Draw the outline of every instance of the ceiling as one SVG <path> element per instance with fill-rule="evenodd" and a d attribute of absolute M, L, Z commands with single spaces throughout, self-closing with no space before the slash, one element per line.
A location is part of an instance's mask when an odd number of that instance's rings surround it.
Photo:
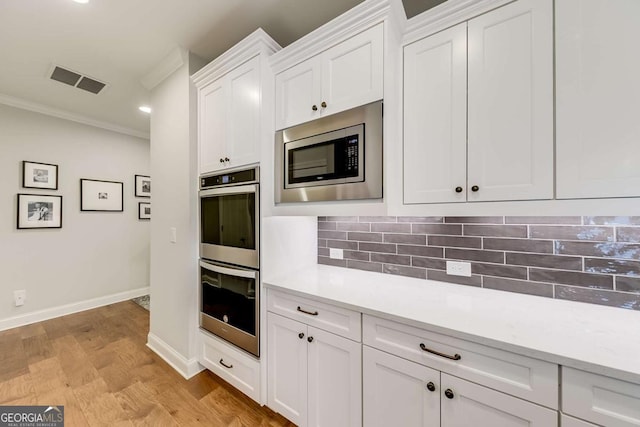
<path fill-rule="evenodd" d="M 284 47 L 361 2 L 362 0 L 93 0 L 86 4 L 79 4 L 71 0 L 1 0 L 0 5 L 0 99 L 18 99 L 95 121 L 107 123 L 140 134 L 149 134 L 149 117 L 137 108 L 149 101 L 149 94 L 140 80 L 177 47 L 189 50 L 207 60 L 213 59 L 260 26 Z M 48 79 L 55 64 L 106 83 L 107 87 L 97 95 Z M 405 0 L 405 6 L 410 16 L 445 0 Z"/>

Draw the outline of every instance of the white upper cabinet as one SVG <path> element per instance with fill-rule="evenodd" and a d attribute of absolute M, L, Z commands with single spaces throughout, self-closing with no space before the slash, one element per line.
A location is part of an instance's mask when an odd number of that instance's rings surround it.
<path fill-rule="evenodd" d="M 404 101 L 404 203 L 452 202 L 466 201 L 466 131 L 467 127 L 466 106 L 467 78 L 467 32 L 465 22 L 435 35 L 406 46 L 404 50 L 404 80 L 405 84 Z"/>
<path fill-rule="evenodd" d="M 551 0 L 519 0 L 404 47 L 404 204 L 456 202 L 549 199 L 553 198 L 553 59 Z"/>
<path fill-rule="evenodd" d="M 265 120 L 265 116 L 272 112 L 273 98 L 272 91 L 263 89 L 273 81 L 273 75 L 266 61 L 266 57 L 281 49 L 263 30 L 258 29 L 193 75 L 192 79 L 197 89 L 198 147 L 198 162 L 199 174 L 209 173 L 225 169 L 243 166 L 259 162 L 261 155 L 261 145 L 265 138 L 272 138 L 273 126 L 271 121 Z"/>
<path fill-rule="evenodd" d="M 640 196 L 640 115 L 640 56 L 637 52 L 640 38 L 640 3 L 636 0 L 558 0 L 556 4 L 556 101 L 557 198 L 584 198 Z"/>
<path fill-rule="evenodd" d="M 553 198 L 553 35 L 552 2 L 547 0 L 519 0 L 468 21 L 468 188 L 468 200 L 473 201 L 545 199 Z"/>
<path fill-rule="evenodd" d="M 204 173 L 248 164 L 259 161 L 260 101 L 260 70 L 259 57 L 256 57 L 241 65 L 224 76 L 199 90 L 199 117 L 200 173 Z"/>
<path fill-rule="evenodd" d="M 381 23 L 350 38 L 309 59 L 294 66 L 276 75 L 276 128 L 281 129 L 381 99 L 383 98 L 383 24 Z"/>

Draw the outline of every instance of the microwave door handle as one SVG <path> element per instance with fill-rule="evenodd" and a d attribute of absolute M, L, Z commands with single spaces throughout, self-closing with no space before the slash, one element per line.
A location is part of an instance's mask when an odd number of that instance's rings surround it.
<path fill-rule="evenodd" d="M 237 269 L 220 266 L 200 261 L 200 266 L 210 271 L 227 275 L 232 276 L 247 278 L 255 280 L 257 276 L 257 272 L 254 271 Z"/>
<path fill-rule="evenodd" d="M 200 197 L 205 197 L 221 195 L 245 194 L 248 193 L 258 193 L 258 185 L 243 185 L 241 186 L 227 187 L 211 189 L 204 190 L 200 191 Z"/>

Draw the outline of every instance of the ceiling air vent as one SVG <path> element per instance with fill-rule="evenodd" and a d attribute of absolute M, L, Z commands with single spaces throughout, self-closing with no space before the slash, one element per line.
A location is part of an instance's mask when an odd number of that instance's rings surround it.
<path fill-rule="evenodd" d="M 58 66 L 55 66 L 50 76 L 51 79 L 92 93 L 97 95 L 106 85 L 106 84 L 91 78 Z"/>

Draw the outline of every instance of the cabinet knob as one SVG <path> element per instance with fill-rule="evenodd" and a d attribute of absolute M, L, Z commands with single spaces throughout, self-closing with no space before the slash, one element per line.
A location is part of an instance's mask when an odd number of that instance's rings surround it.
<path fill-rule="evenodd" d="M 313 340 L 313 337 L 311 336 L 307 338 L 307 340 L 310 344 Z"/>
<path fill-rule="evenodd" d="M 313 111 L 317 111 L 318 109 L 319 108 L 315 105 L 313 105 L 312 108 Z"/>
<path fill-rule="evenodd" d="M 321 104 L 322 109 L 323 108 L 326 108 L 327 106 L 326 102 L 323 101 Z"/>
<path fill-rule="evenodd" d="M 457 193 L 461 193 L 463 190 L 463 188 L 459 186 L 455 188 L 455 192 Z"/>
<path fill-rule="evenodd" d="M 305 335 L 303 334 L 305 333 L 299 333 L 298 336 L 300 339 L 303 339 Z"/>
<path fill-rule="evenodd" d="M 225 157 L 224 160 L 224 162 L 228 162 L 231 160 L 227 157 Z"/>
<path fill-rule="evenodd" d="M 452 399 L 454 398 L 454 394 L 452 390 L 450 389 L 446 389 L 444 393 L 445 395 L 448 399 Z"/>
<path fill-rule="evenodd" d="M 471 189 L 474 193 L 475 192 L 479 191 L 479 186 L 475 185 L 471 187 Z"/>
<path fill-rule="evenodd" d="M 224 159 L 222 158 L 220 158 L 219 161 L 220 163 L 224 163 Z"/>
<path fill-rule="evenodd" d="M 426 387 L 428 390 L 432 392 L 435 391 L 435 386 L 433 382 L 428 382 L 430 383 L 427 383 Z"/>

